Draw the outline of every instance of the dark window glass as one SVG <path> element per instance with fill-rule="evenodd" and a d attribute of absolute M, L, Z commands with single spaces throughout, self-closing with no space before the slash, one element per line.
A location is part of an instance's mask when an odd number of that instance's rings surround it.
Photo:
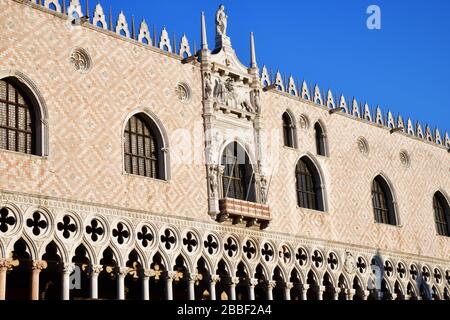
<path fill-rule="evenodd" d="M 30 106 L 23 94 L 14 86 L 8 82 L 0 79 L 0 149 L 3 149 L 28 154 L 34 154 L 34 138 L 32 113 L 30 109 Z"/>
<path fill-rule="evenodd" d="M 394 205 L 392 195 L 387 184 L 384 180 L 379 177 L 373 180 L 372 193 L 372 197 L 374 213 L 376 222 L 385 224 L 396 225 L 396 220 L 395 216 Z"/>
<path fill-rule="evenodd" d="M 317 210 L 319 206 L 318 205 L 318 195 L 317 190 L 316 179 L 314 173 L 304 161 L 300 160 L 296 167 L 297 187 L 297 191 L 298 203 L 299 207 Z"/>
<path fill-rule="evenodd" d="M 450 236 L 450 232 L 448 222 L 448 216 L 449 214 L 448 209 L 448 205 L 445 205 L 445 200 L 438 194 L 437 193 L 434 197 L 433 202 L 435 215 L 435 219 L 437 230 L 439 235 L 446 236 Z"/>
<path fill-rule="evenodd" d="M 316 142 L 317 154 L 319 155 L 326 156 L 326 144 L 325 146 L 326 140 L 325 142 L 326 137 L 324 133 L 322 128 L 319 123 L 316 123 L 315 126 L 315 132 Z"/>
<path fill-rule="evenodd" d="M 294 126 L 291 118 L 289 114 L 287 112 L 285 113 L 284 113 L 282 118 L 283 122 L 283 129 L 284 145 L 288 147 L 294 148 L 295 146 L 294 141 L 295 137 L 294 132 Z"/>
<path fill-rule="evenodd" d="M 125 142 L 124 143 L 125 167 L 126 172 L 130 174 L 144 176 L 159 179 L 158 168 L 158 145 L 156 136 L 147 122 L 141 115 L 134 115 L 129 121 L 126 127 L 124 137 Z"/>
<path fill-rule="evenodd" d="M 222 164 L 224 165 L 223 184 L 223 190 L 224 198 L 230 198 L 252 202 L 256 202 L 255 187 L 255 179 L 253 169 L 246 152 L 236 143 L 232 143 L 224 151 L 222 159 Z"/>

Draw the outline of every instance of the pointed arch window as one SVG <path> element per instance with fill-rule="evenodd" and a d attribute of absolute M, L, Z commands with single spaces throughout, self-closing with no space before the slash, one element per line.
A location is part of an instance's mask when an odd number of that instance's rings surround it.
<path fill-rule="evenodd" d="M 235 142 L 228 145 L 223 152 L 222 160 L 222 164 L 224 167 L 224 171 L 222 179 L 223 183 L 223 198 L 230 198 L 252 202 L 256 202 L 255 183 L 255 178 L 253 168 L 246 151 L 236 142 Z"/>
<path fill-rule="evenodd" d="M 317 122 L 314 127 L 315 131 L 315 135 L 316 143 L 317 154 L 323 156 L 327 156 L 327 152 L 326 135 L 322 127 L 319 122 Z"/>
<path fill-rule="evenodd" d="M 33 154 L 37 155 L 38 151 L 36 145 L 36 136 L 37 130 L 35 113 L 29 98 L 22 89 L 12 81 L 4 80 L 0 80 L 0 149 L 12 151 L 27 154 Z"/>
<path fill-rule="evenodd" d="M 437 231 L 439 235 L 449 237 L 450 235 L 449 222 L 449 218 L 450 214 L 449 205 L 442 194 L 438 192 L 434 196 L 433 200 L 433 204 L 435 216 L 435 220 Z"/>
<path fill-rule="evenodd" d="M 305 157 L 300 160 L 299 161 L 296 167 L 296 186 L 298 205 L 299 207 L 304 208 L 321 211 L 325 211 L 324 205 L 324 201 L 323 197 L 324 193 L 321 180 L 317 170 L 312 161 Z"/>
<path fill-rule="evenodd" d="M 397 225 L 397 221 L 395 211 L 395 205 L 392 193 L 386 181 L 380 176 L 379 176 L 374 179 L 372 186 L 372 197 L 375 220 L 378 223 L 393 225 Z"/>
<path fill-rule="evenodd" d="M 284 146 L 292 148 L 296 148 L 296 130 L 293 118 L 288 112 L 285 112 L 282 117 L 283 125 L 283 130 Z"/>
<path fill-rule="evenodd" d="M 143 176 L 163 180 L 165 179 L 163 144 L 161 135 L 156 125 L 149 117 L 141 113 L 132 116 L 125 127 L 124 138 L 124 147 L 125 171 L 129 174 Z"/>

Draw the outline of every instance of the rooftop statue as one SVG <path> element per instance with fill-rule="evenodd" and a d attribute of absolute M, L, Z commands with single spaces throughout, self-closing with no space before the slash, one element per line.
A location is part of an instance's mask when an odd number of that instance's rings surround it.
<path fill-rule="evenodd" d="M 228 17 L 225 12 L 225 8 L 224 5 L 220 5 L 217 11 L 216 16 L 216 48 L 220 48 L 224 46 L 224 45 L 231 46 L 231 42 L 229 37 L 227 36 L 228 18 Z"/>
<path fill-rule="evenodd" d="M 216 14 L 216 31 L 217 37 L 221 37 L 225 38 L 227 33 L 227 21 L 228 17 L 225 12 L 225 8 L 224 5 L 220 5 L 218 10 Z"/>

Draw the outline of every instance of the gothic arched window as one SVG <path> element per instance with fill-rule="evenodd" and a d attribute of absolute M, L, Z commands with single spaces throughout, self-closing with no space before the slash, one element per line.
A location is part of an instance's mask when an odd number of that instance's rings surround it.
<path fill-rule="evenodd" d="M 17 86 L 12 81 L 4 80 L 0 80 L 0 149 L 29 154 L 37 154 L 38 152 L 36 145 L 36 136 L 37 130 L 35 113 L 30 101 L 26 94 Z"/>
<path fill-rule="evenodd" d="M 157 127 L 151 119 L 146 115 L 142 113 L 132 116 L 125 127 L 124 138 L 125 171 L 129 174 L 149 177 L 162 180 L 165 179 L 163 145 L 161 135 Z"/>
<path fill-rule="evenodd" d="M 374 179 L 372 187 L 372 198 L 375 220 L 378 223 L 380 223 L 392 225 L 396 225 L 397 223 L 395 211 L 395 205 L 392 193 L 386 181 L 380 176 L 379 176 Z"/>
<path fill-rule="evenodd" d="M 317 122 L 314 127 L 315 131 L 316 144 L 317 154 L 322 156 L 326 156 L 327 155 L 326 142 L 326 135 L 322 127 L 319 122 Z"/>
<path fill-rule="evenodd" d="M 296 168 L 296 184 L 298 207 L 316 210 L 321 211 L 325 211 L 324 204 L 322 184 L 318 171 L 312 161 L 305 157 L 298 161 Z"/>
<path fill-rule="evenodd" d="M 438 234 L 442 236 L 450 236 L 449 222 L 450 212 L 449 205 L 445 199 L 445 197 L 438 191 L 434 196 L 433 200 L 433 204 L 435 216 L 435 221 Z"/>
<path fill-rule="evenodd" d="M 224 166 L 223 181 L 223 198 L 230 198 L 252 202 L 256 202 L 255 183 L 255 178 L 253 168 L 246 151 L 236 142 L 235 142 L 228 145 L 223 152 L 222 161 L 222 165 Z"/>
<path fill-rule="evenodd" d="M 296 134 L 295 130 L 296 130 L 293 119 L 289 113 L 285 112 L 282 117 L 283 123 L 283 130 L 284 146 L 294 148 L 296 148 Z"/>

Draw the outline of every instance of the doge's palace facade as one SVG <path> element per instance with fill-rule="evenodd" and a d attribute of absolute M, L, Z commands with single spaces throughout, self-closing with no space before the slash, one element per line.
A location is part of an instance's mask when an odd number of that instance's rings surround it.
<path fill-rule="evenodd" d="M 151 31 L 145 19 L 139 24 L 122 14 L 113 19 L 98 3 L 93 10 L 78 0 L 56 1 L 0 0 L 0 300 L 31 299 L 257 300 L 283 300 L 450 299 L 450 134 L 369 106 L 294 80 L 259 66 L 253 33 L 249 42 L 251 61 L 247 67 L 238 59 L 227 29 L 232 20 L 221 5 L 215 16 L 215 30 L 206 30 L 206 16 L 201 14 L 201 40 L 198 47 L 186 38 L 171 37 L 166 29 Z M 207 41 L 208 31 L 216 34 L 214 45 Z"/>

